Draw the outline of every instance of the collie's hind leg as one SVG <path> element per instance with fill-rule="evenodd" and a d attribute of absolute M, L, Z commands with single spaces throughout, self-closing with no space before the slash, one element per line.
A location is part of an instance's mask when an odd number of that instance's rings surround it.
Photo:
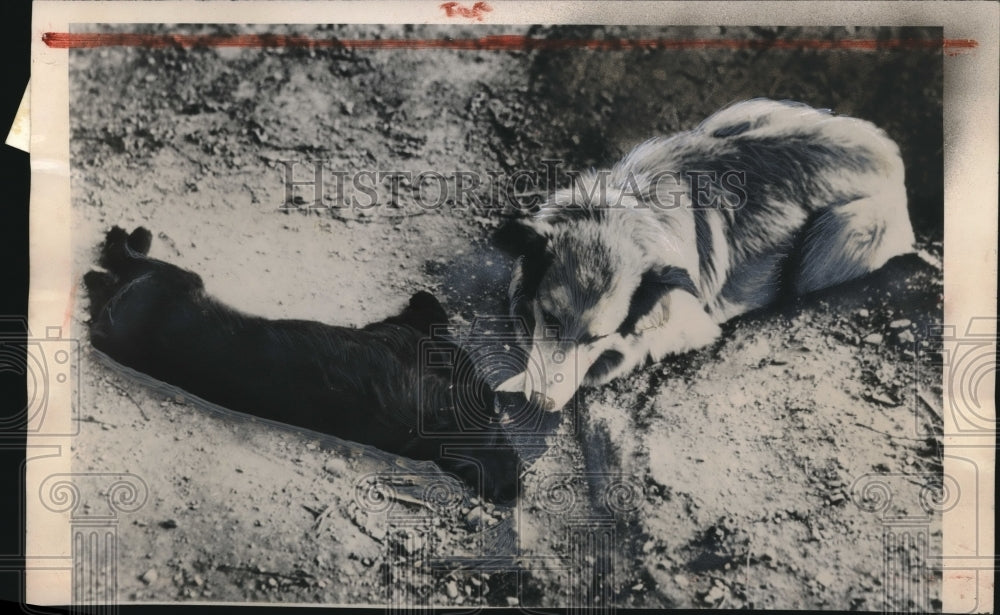
<path fill-rule="evenodd" d="M 891 258 L 914 251 L 914 237 L 907 210 L 905 192 L 901 189 L 890 193 L 883 193 L 832 206 L 818 215 L 805 231 L 799 252 L 799 262 L 794 278 L 795 294 L 803 294 L 832 286 L 864 275 L 880 268 Z"/>

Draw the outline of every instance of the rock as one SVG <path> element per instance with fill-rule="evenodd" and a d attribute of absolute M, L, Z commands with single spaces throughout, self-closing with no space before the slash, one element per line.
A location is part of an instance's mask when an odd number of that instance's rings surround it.
<path fill-rule="evenodd" d="M 272 587 L 276 587 L 279 585 L 278 584 L 277 580 L 273 577 L 269 577 L 267 581 L 267 584 Z"/>
<path fill-rule="evenodd" d="M 901 343 L 913 344 L 915 342 L 915 338 L 911 331 L 906 330 L 901 332 L 897 334 L 898 341 Z"/>
<path fill-rule="evenodd" d="M 141 575 L 140 579 L 144 584 L 149 585 L 157 581 L 158 577 L 158 573 L 155 568 L 151 568 Z"/>
<path fill-rule="evenodd" d="M 899 329 L 908 327 L 911 325 L 911 321 L 908 319 L 898 319 L 890 322 L 889 327 L 891 329 Z"/>
<path fill-rule="evenodd" d="M 405 555 L 412 555 L 418 552 L 423 548 L 424 544 L 423 538 L 418 534 L 414 533 L 402 538 L 400 545 Z"/>
<path fill-rule="evenodd" d="M 834 575 L 828 570 L 823 570 L 818 573 L 815 578 L 816 582 L 827 588 L 831 587 L 835 583 L 836 579 Z"/>
<path fill-rule="evenodd" d="M 465 524 L 472 530 L 478 530 L 486 526 L 490 519 L 489 515 L 486 514 L 482 507 L 476 506 L 468 512 L 465 517 Z"/>
<path fill-rule="evenodd" d="M 677 574 L 672 578 L 676 584 L 681 587 L 688 587 L 689 582 L 686 576 L 682 574 Z"/>
<path fill-rule="evenodd" d="M 882 344 L 883 340 L 883 336 L 880 334 L 874 333 L 864 337 L 863 341 L 868 344 L 877 345 Z"/>
<path fill-rule="evenodd" d="M 887 407 L 898 407 L 900 403 L 884 394 L 875 392 L 865 395 L 865 398 L 871 401 Z"/>
<path fill-rule="evenodd" d="M 447 595 L 450 599 L 454 599 L 458 597 L 459 594 L 456 582 L 454 581 L 447 581 L 445 588 Z"/>
<path fill-rule="evenodd" d="M 711 589 L 704 593 L 701 597 L 702 602 L 707 605 L 716 605 L 722 602 L 726 595 L 725 587 L 717 584 L 711 587 Z"/>
<path fill-rule="evenodd" d="M 165 529 L 174 529 L 178 527 L 176 520 L 172 519 L 168 519 L 161 522 L 160 526 Z"/>
<path fill-rule="evenodd" d="M 859 317 L 863 318 L 867 318 L 871 315 L 870 314 L 869 310 L 863 308 L 857 310 L 856 313 Z"/>
<path fill-rule="evenodd" d="M 506 601 L 509 607 L 515 607 L 519 606 L 519 599 L 516 597 L 512 596 L 508 596 L 507 598 L 506 596 Z"/>

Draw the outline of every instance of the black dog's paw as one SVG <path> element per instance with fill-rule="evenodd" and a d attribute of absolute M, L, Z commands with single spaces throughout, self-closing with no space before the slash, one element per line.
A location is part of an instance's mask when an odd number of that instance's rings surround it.
<path fill-rule="evenodd" d="M 143 227 L 138 227 L 130 234 L 118 226 L 114 226 L 106 235 L 98 261 L 99 265 L 113 273 L 117 273 L 128 267 L 130 260 L 139 257 L 144 257 L 150 249 L 152 238 L 151 232 Z"/>
<path fill-rule="evenodd" d="M 130 250 L 142 255 L 147 255 L 151 246 L 152 238 L 152 233 L 144 227 L 139 226 L 129 236 L 127 240 L 127 245 Z"/>
<path fill-rule="evenodd" d="M 97 317 L 107 304 L 118 289 L 118 283 L 116 277 L 106 272 L 92 270 L 85 273 L 83 280 L 89 300 L 89 311 L 92 321 L 96 321 Z"/>

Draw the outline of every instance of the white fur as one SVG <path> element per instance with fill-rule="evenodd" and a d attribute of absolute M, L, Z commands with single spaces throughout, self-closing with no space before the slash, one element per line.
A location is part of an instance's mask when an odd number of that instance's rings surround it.
<path fill-rule="evenodd" d="M 907 211 L 903 166 L 898 149 L 883 131 L 863 120 L 837 116 L 799 104 L 758 99 L 737 104 L 712 115 L 691 132 L 651 139 L 637 146 L 608 172 L 582 175 L 579 186 L 560 191 L 528 222 L 549 240 L 547 246 L 556 259 L 569 257 L 574 266 L 554 267 L 561 279 L 543 281 L 535 302 L 551 313 L 588 305 L 580 316 L 589 337 L 599 338 L 573 350 L 580 377 L 571 385 L 540 376 L 538 388 L 525 377 L 511 379 L 527 393 L 549 396 L 551 410 L 563 407 L 589 366 L 609 349 L 621 353 L 625 359 L 608 373 L 581 382 L 593 385 L 608 382 L 648 362 L 713 343 L 724 321 L 773 301 L 782 282 L 778 266 L 796 253 L 791 246 L 801 242 L 794 288 L 800 294 L 832 286 L 880 268 L 892 257 L 912 251 L 914 238 Z M 663 177 L 663 172 L 678 171 L 695 159 L 745 165 L 752 206 L 734 210 L 714 209 L 698 213 L 711 236 L 711 267 L 703 270 L 696 233 L 696 219 L 685 177 Z M 643 273 L 670 266 L 687 271 L 700 297 L 679 288 L 670 292 L 639 322 L 634 335 L 617 334 Z M 599 298 L 592 297 L 593 281 L 609 278 Z M 592 218 L 572 213 L 582 207 L 604 210 Z M 759 159 L 745 160 L 733 152 L 763 152 Z M 511 292 L 520 288 L 520 265 Z M 532 355 L 546 363 L 542 352 Z M 586 298 L 577 291 L 588 287 Z"/>

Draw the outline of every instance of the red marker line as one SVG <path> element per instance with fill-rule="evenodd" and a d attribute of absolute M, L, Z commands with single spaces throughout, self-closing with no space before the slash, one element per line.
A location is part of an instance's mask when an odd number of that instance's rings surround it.
<path fill-rule="evenodd" d="M 68 49 L 111 47 L 181 48 L 208 47 L 277 48 L 284 47 L 353 49 L 358 50 L 398 49 L 437 49 L 511 51 L 582 49 L 615 51 L 620 50 L 655 49 L 852 50 L 856 51 L 942 49 L 950 55 L 977 48 L 978 42 L 971 39 L 928 40 L 924 39 L 862 39 L 831 41 L 814 39 L 570 39 L 541 39 L 518 35 L 497 35 L 466 39 L 320 39 L 303 36 L 262 34 L 234 35 L 210 35 L 46 32 L 41 38 L 49 48 Z"/>

